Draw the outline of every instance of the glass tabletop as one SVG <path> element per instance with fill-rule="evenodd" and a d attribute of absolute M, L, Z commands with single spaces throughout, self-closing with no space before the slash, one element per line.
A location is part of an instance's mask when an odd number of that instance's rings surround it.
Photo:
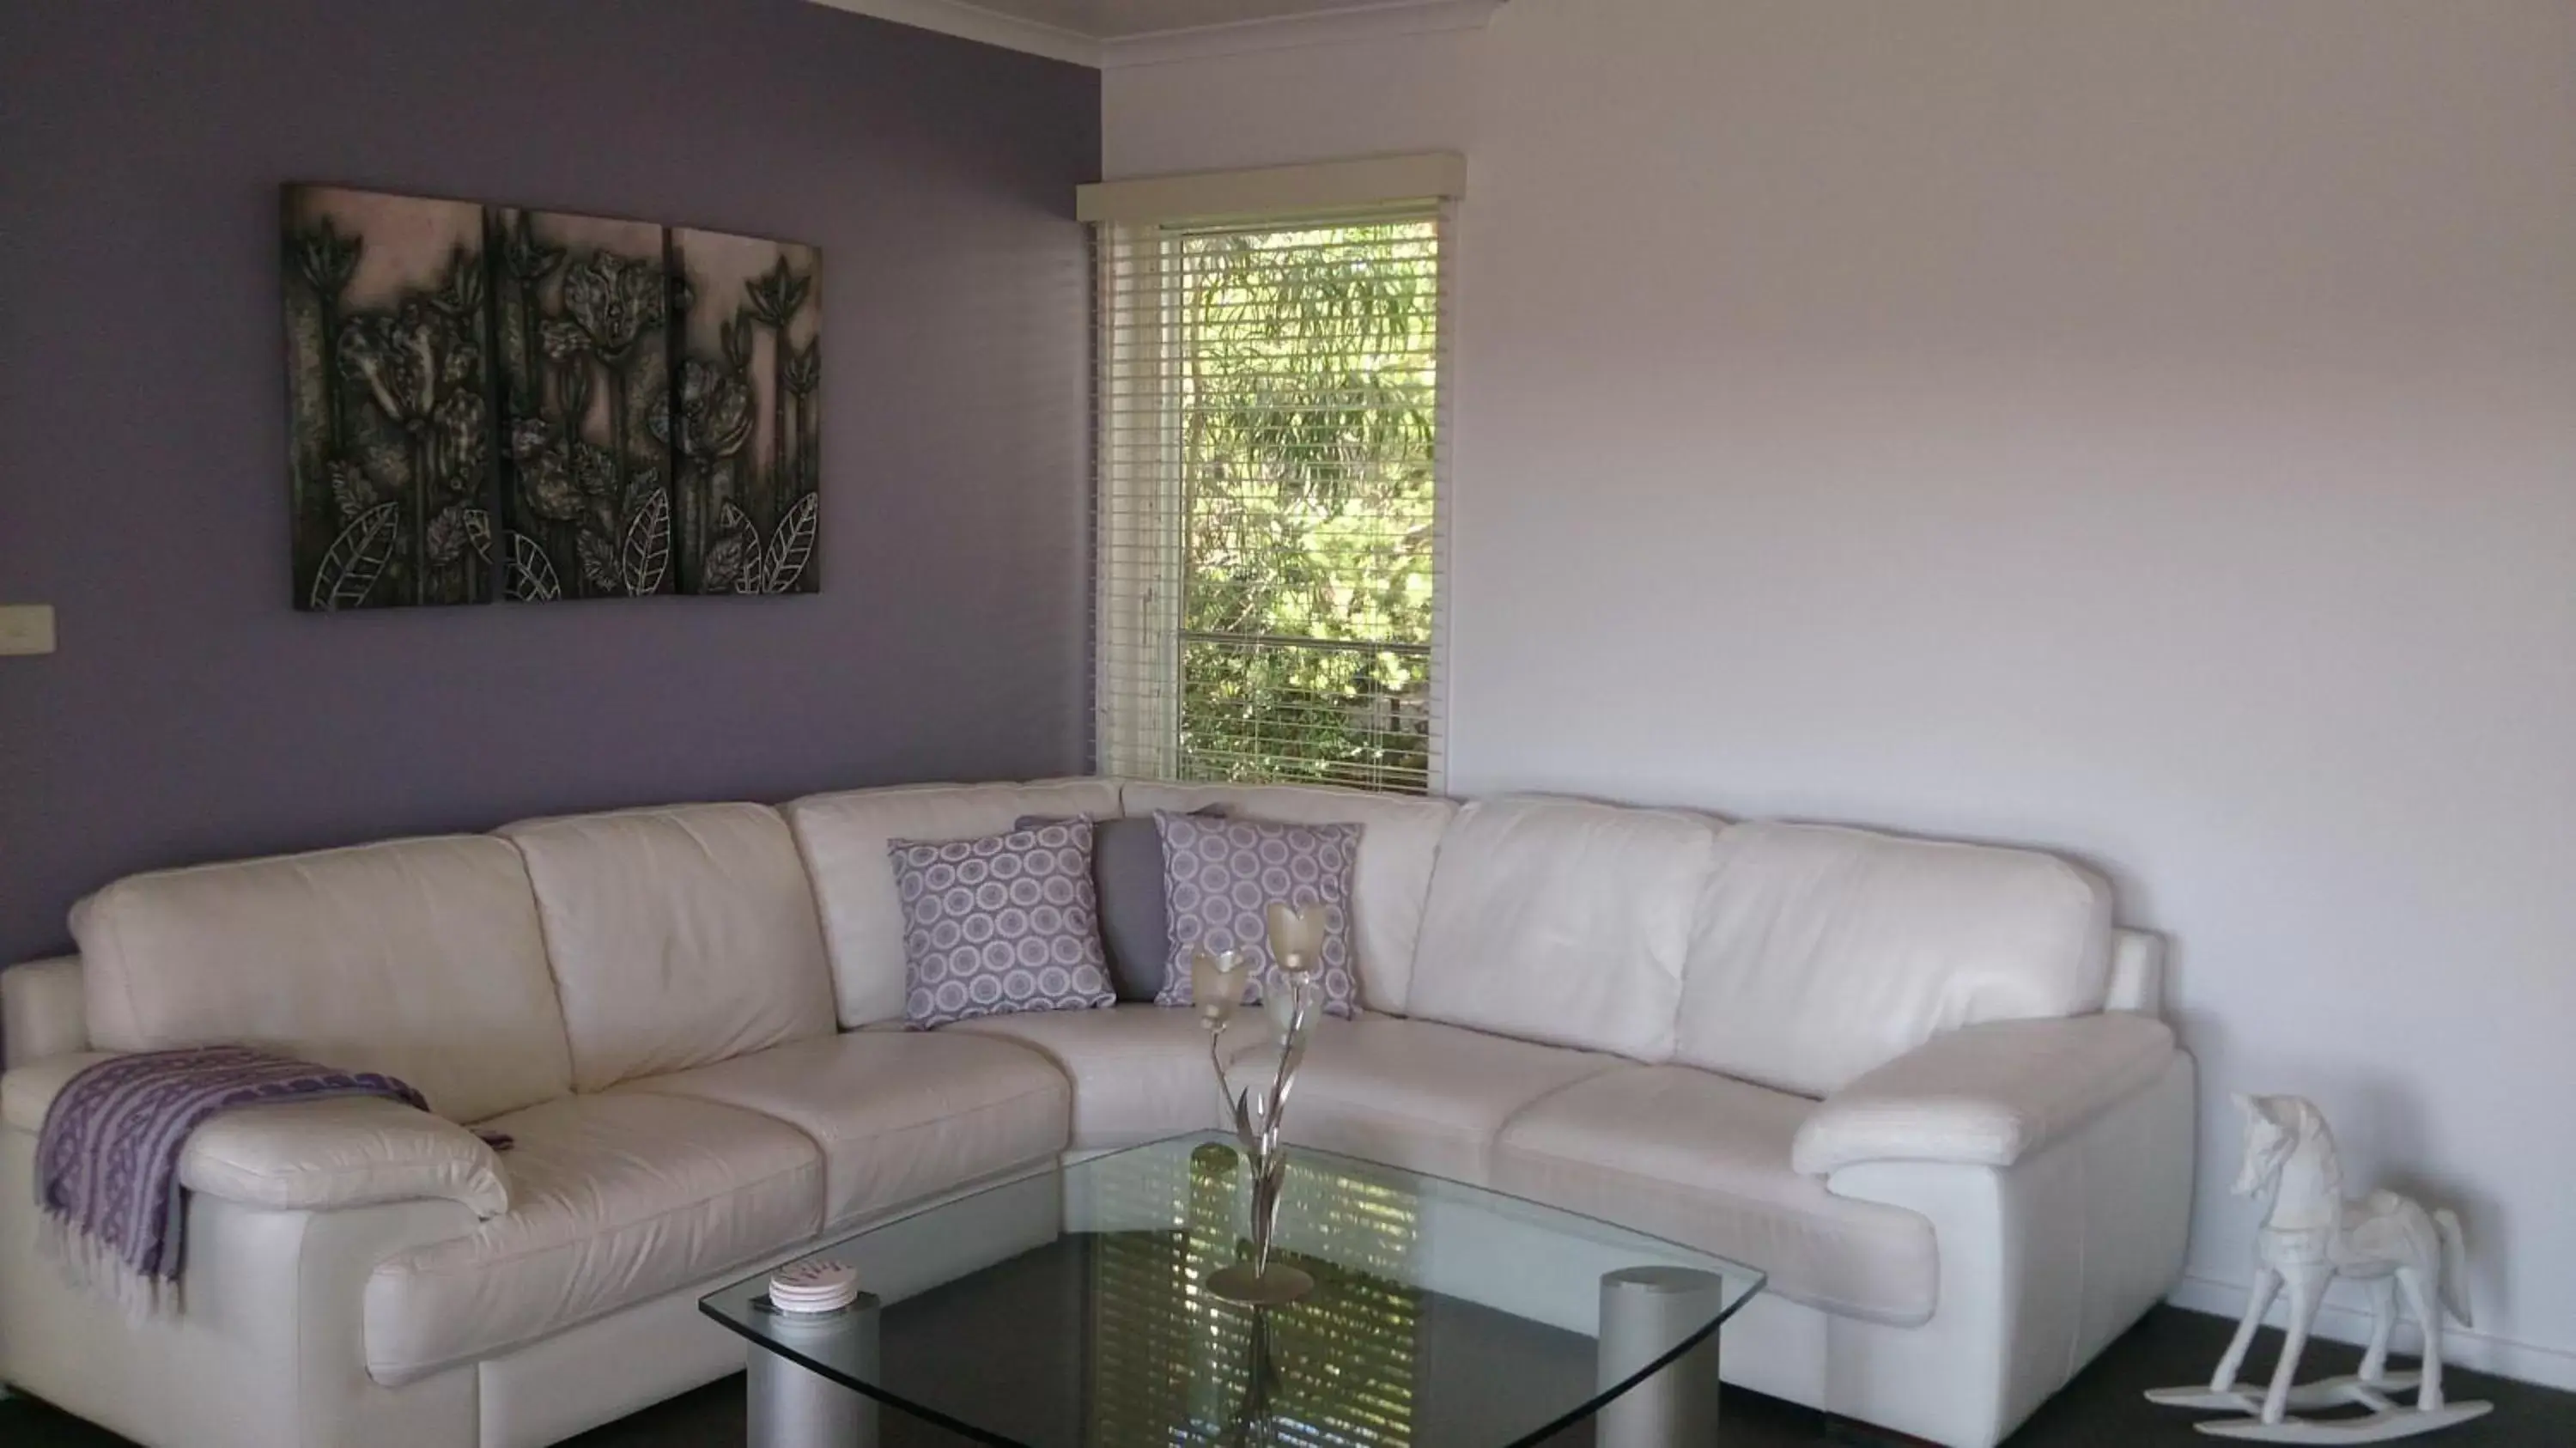
<path fill-rule="evenodd" d="M 1315 1278 L 1311 1294 L 1285 1307 L 1253 1310 L 1208 1293 L 1206 1275 L 1236 1260 L 1248 1229 L 1245 1172 L 1227 1137 L 1184 1136 L 1041 1171 L 877 1226 L 813 1254 L 853 1265 L 868 1296 L 846 1313 L 803 1319 L 769 1307 L 767 1271 L 706 1296 L 700 1309 L 764 1348 L 848 1388 L 979 1441 L 1016 1448 L 1268 1443 L 1517 1448 L 1585 1418 L 1718 1329 L 1764 1282 L 1759 1271 L 1614 1225 L 1476 1187 L 1337 1155 L 1292 1148 L 1273 1252 Z M 1618 1362 L 1601 1345 L 1606 1275 L 1690 1284 L 1642 1362 L 1632 1343 Z"/>

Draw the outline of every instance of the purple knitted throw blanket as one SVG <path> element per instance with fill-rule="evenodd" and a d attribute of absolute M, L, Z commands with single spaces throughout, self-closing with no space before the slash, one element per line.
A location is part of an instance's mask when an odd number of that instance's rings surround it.
<path fill-rule="evenodd" d="M 180 1159 L 190 1132 L 213 1114 L 238 1106 L 331 1097 L 379 1096 L 427 1110 L 421 1093 L 395 1078 L 376 1073 L 340 1071 L 244 1048 L 219 1046 L 121 1055 L 84 1069 L 68 1082 L 50 1105 L 40 1136 L 37 1177 L 43 1246 L 65 1264 L 77 1284 L 110 1294 L 134 1317 L 176 1312 L 184 1249 L 184 1206 L 178 1178 Z"/>

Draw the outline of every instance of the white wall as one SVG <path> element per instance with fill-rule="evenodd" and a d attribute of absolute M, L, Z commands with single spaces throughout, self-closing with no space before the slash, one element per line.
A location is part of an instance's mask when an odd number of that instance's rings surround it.
<path fill-rule="evenodd" d="M 2576 1386 L 2576 496 L 2576 9 L 2556 0 L 1942 0 L 1512 0 L 1485 31 L 1110 71 L 1103 101 L 1109 176 L 1444 146 L 1465 148 L 1453 505 L 1452 785 L 1462 793 L 1540 787 L 2037 843 L 2092 859 L 2117 878 L 2128 919 L 2172 935 L 2175 1012 L 2205 1071 L 2203 1176 L 2185 1302 L 2233 1311 L 2253 1225 L 2225 1192 L 2237 1142 L 2226 1090 L 2302 1091 L 2325 1106 L 2360 1180 L 2383 1178 L 2460 1205 L 2477 1258 L 2475 1362 Z"/>

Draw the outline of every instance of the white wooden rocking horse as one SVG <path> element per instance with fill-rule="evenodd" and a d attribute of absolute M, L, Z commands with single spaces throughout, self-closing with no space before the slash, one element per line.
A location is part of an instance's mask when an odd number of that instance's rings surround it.
<path fill-rule="evenodd" d="M 2457 1216 L 2383 1189 L 2348 1203 L 2331 1133 L 2317 1108 L 2301 1097 L 2233 1097 L 2246 1122 L 2244 1154 L 2233 1192 L 2241 1196 L 2270 1195 L 2258 1239 L 2258 1268 L 2244 1316 L 2207 1387 L 2150 1390 L 2146 1397 L 2159 1404 L 2232 1412 L 2247 1416 L 2199 1423 L 2200 1432 L 2225 1437 L 2289 1443 L 2344 1444 L 2387 1441 L 2447 1427 L 2490 1411 L 2486 1402 L 2448 1403 L 2443 1392 L 2442 1310 L 2471 1325 L 2464 1238 Z M 2357 1375 L 2296 1384 L 2297 1366 L 2327 1287 L 2337 1274 L 2370 1284 L 2374 1330 Z M 2237 1372 L 2274 1297 L 2286 1284 L 2290 1295 L 2288 1332 L 2267 1391 L 2260 1400 L 2236 1386 Z M 2387 1373 L 2386 1362 L 2401 1295 L 2424 1331 L 2421 1373 Z M 2326 1419 L 2292 1419 L 2289 1410 L 2364 1407 L 2366 1414 Z M 2401 1407 L 2388 1395 L 2416 1390 L 2414 1407 Z"/>

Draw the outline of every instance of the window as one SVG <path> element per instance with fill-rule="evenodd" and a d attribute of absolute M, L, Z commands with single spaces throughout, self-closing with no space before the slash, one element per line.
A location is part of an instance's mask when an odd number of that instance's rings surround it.
<path fill-rule="evenodd" d="M 1107 773 L 1192 780 L 1313 782 L 1422 793 L 1440 784 L 1441 509 L 1444 203 L 1432 200 L 1314 207 L 1222 221 L 1108 220 L 1100 229 L 1096 690 L 1098 766 Z"/>

